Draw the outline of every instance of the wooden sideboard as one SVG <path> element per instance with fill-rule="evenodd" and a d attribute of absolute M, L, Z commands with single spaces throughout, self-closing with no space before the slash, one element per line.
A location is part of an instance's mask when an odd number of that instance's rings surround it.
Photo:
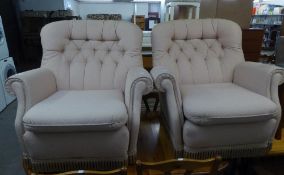
<path fill-rule="evenodd" d="M 258 62 L 260 58 L 260 54 L 261 52 L 263 39 L 264 31 L 261 29 L 243 29 L 242 37 L 242 46 L 244 54 L 246 61 L 249 61 Z"/>

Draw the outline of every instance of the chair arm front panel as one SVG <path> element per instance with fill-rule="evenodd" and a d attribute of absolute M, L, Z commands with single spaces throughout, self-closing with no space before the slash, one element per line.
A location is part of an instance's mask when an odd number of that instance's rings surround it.
<path fill-rule="evenodd" d="M 24 154 L 26 153 L 22 139 L 22 136 L 24 132 L 23 124 L 22 119 L 25 113 L 34 105 L 54 93 L 57 89 L 54 75 L 47 69 L 40 68 L 29 71 L 17 74 L 7 79 L 5 85 L 8 92 L 17 96 L 18 105 L 15 123 L 16 132 L 24 152 Z"/>
<path fill-rule="evenodd" d="M 278 86 L 282 84 L 284 81 L 284 70 L 280 67 L 273 65 L 259 63 L 251 62 L 245 62 L 236 67 L 234 75 L 234 83 L 235 83 L 245 88 L 264 96 L 270 99 L 275 103 L 276 103 L 278 107 L 277 122 L 275 126 L 274 131 L 271 137 L 272 138 L 274 138 L 274 136 L 277 130 L 281 117 L 281 108 L 279 100 L 278 91 Z"/>
<path fill-rule="evenodd" d="M 125 89 L 125 101 L 128 112 L 129 119 L 127 124 L 130 134 L 130 138 L 129 149 L 128 153 L 130 157 L 136 154 L 137 150 L 137 142 L 139 130 L 140 120 L 141 104 L 142 96 L 146 94 L 147 94 L 153 90 L 153 82 L 151 76 L 146 70 L 141 67 L 137 67 L 135 68 L 131 68 L 128 73 L 127 76 L 126 84 Z"/>
<path fill-rule="evenodd" d="M 165 119 L 166 117 L 167 127 L 169 127 L 171 138 L 176 151 L 180 151 L 183 149 L 182 138 L 181 139 L 182 134 L 182 130 L 184 122 L 184 119 L 182 111 L 182 102 L 181 97 L 180 90 L 175 77 L 169 70 L 164 67 L 158 66 L 157 66 L 152 69 L 151 74 L 154 80 L 155 85 L 159 92 L 162 92 L 162 98 L 165 98 L 165 100 L 161 100 L 161 107 L 166 109 L 162 110 L 168 114 L 164 115 Z"/>

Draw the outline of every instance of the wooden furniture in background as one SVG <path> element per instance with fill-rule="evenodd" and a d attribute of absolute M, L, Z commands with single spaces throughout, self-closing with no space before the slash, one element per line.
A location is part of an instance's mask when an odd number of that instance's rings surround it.
<path fill-rule="evenodd" d="M 227 165 L 227 163 L 222 164 L 222 161 L 220 157 L 216 157 L 216 158 L 204 160 L 183 159 L 174 159 L 158 162 L 152 162 L 154 163 L 146 162 L 141 162 L 139 159 L 136 164 L 137 175 L 143 175 L 143 171 L 148 170 L 157 170 L 162 172 L 166 175 L 175 174 L 174 172 L 183 170 L 185 172 L 183 174 L 189 175 L 190 174 L 203 174 L 216 175 L 220 173 Z M 176 174 L 181 174 L 181 173 L 180 172 Z M 206 168 L 206 170 L 203 169 Z"/>
<path fill-rule="evenodd" d="M 75 16 L 50 17 L 42 16 L 27 16 L 23 15 L 24 13 L 23 11 L 22 13 L 21 19 L 22 37 L 23 56 L 23 58 L 24 56 L 22 68 L 23 66 L 23 71 L 32 69 L 37 68 L 40 66 L 42 55 L 42 49 L 40 36 L 40 32 L 43 26 L 49 23 L 56 21 L 64 20 L 79 19 L 79 17 Z M 46 11 L 46 13 L 51 15 L 54 11 Z M 37 11 L 31 11 L 36 14 L 37 12 Z M 38 12 L 39 13 L 44 13 L 42 12 Z"/>
<path fill-rule="evenodd" d="M 264 32 L 262 29 L 243 29 L 242 32 L 243 32 L 242 35 L 243 39 L 242 40 L 242 46 L 244 54 L 245 59 L 246 61 L 250 61 L 259 62 L 260 58 L 261 51 L 262 47 L 263 36 Z"/>
<path fill-rule="evenodd" d="M 143 15 L 138 15 L 134 16 L 134 14 L 131 19 L 131 22 L 136 24 L 137 25 L 142 29 L 140 30 L 145 30 L 145 16 Z M 135 16 L 135 20 L 134 18 Z"/>
<path fill-rule="evenodd" d="M 280 34 L 282 37 L 284 34 L 284 19 L 283 19 L 281 27 Z"/>
<path fill-rule="evenodd" d="M 282 138 L 282 128 L 284 128 L 284 111 L 283 113 L 284 107 L 284 84 L 282 84 L 281 86 L 280 84 L 278 91 L 280 103 L 282 110 L 282 114 L 281 119 L 279 123 L 279 124 L 275 137 L 276 139 L 281 140 Z"/>
<path fill-rule="evenodd" d="M 149 71 L 153 68 L 153 64 L 152 55 L 143 55 L 143 65 L 145 69 Z"/>
<path fill-rule="evenodd" d="M 21 41 L 21 32 L 19 16 L 20 12 L 20 7 L 19 5 L 20 1 L 16 0 L 0 0 L 0 14 L 2 18 L 3 25 L 5 32 L 8 47 L 9 51 L 9 56 L 14 58 L 13 59 L 15 64 L 18 73 L 22 70 L 20 68 L 22 63 L 23 57 L 22 50 L 23 52 Z"/>
<path fill-rule="evenodd" d="M 251 15 L 251 11 L 253 6 L 253 0 L 233 0 L 235 1 L 229 0 L 231 1 L 225 0 L 201 0 L 200 14 L 200 18 L 221 18 L 228 19 L 234 21 L 240 25 L 242 29 L 244 29 L 249 28 L 250 24 Z"/>

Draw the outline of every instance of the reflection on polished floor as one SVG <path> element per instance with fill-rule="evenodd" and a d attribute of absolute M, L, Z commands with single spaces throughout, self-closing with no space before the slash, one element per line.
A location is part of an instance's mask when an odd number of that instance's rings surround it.
<path fill-rule="evenodd" d="M 142 114 L 139 136 L 138 141 L 138 153 L 137 158 L 138 160 L 151 162 L 155 161 L 161 161 L 174 158 L 174 154 L 171 142 L 163 124 L 161 124 L 160 112 L 150 112 Z"/>
<path fill-rule="evenodd" d="M 146 162 L 154 162 L 161 161 L 174 158 L 174 154 L 171 142 L 163 124 L 161 124 L 160 112 L 143 112 L 141 115 L 141 123 L 140 127 L 138 140 L 137 147 L 138 150 L 137 159 Z M 134 166 L 130 166 L 129 168 L 128 166 L 128 174 L 131 175 L 136 175 L 135 167 Z M 150 175 L 155 175 L 159 173 L 160 172 L 154 171 L 145 172 Z"/>

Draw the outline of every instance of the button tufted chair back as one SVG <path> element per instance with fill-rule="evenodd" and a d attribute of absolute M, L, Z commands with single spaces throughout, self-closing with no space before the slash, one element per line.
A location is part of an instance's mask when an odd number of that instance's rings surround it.
<path fill-rule="evenodd" d="M 42 30 L 41 35 L 43 51 L 42 65 L 40 66 L 50 69 L 56 77 L 57 85 L 57 90 L 89 90 L 112 89 L 121 89 L 123 92 L 126 82 L 126 76 L 129 69 L 136 66 L 142 66 L 141 51 L 141 43 L 142 33 L 140 29 L 133 24 L 121 21 L 71 20 L 51 23 L 45 26 Z"/>
<path fill-rule="evenodd" d="M 175 75 L 179 82 L 179 84 L 190 84 L 209 83 L 232 82 L 233 72 L 235 66 L 244 61 L 243 50 L 242 52 L 241 29 L 237 24 L 231 21 L 220 19 L 205 19 L 201 20 L 182 20 L 172 21 L 158 25 L 153 29 L 152 36 L 153 60 L 154 66 L 165 66 Z"/>

